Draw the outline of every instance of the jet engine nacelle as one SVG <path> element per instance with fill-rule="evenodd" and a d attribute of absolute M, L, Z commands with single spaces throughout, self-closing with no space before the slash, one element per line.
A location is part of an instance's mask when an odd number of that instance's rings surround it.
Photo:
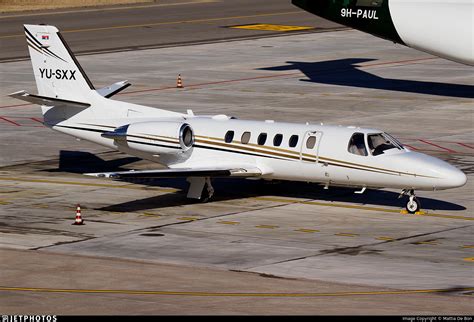
<path fill-rule="evenodd" d="M 166 162 L 178 161 L 182 162 L 190 156 L 194 142 L 194 133 L 190 125 L 182 122 L 162 121 L 155 121 L 151 122 L 143 122 L 133 123 L 116 128 L 113 132 L 107 132 L 101 135 L 104 137 L 113 139 L 119 150 L 127 153 L 129 150 L 138 151 L 145 154 L 148 154 L 155 158 L 158 157 L 163 159 L 167 158 Z"/>

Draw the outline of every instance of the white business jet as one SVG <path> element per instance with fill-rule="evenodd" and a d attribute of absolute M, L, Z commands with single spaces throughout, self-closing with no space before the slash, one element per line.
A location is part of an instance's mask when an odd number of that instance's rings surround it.
<path fill-rule="evenodd" d="M 167 167 L 153 170 L 94 173 L 88 175 L 117 179 L 141 178 L 186 177 L 190 184 L 187 197 L 207 201 L 215 194 L 211 184 L 211 177 L 232 177 L 286 180 L 321 183 L 327 188 L 331 186 L 344 186 L 357 188 L 361 194 L 368 188 L 394 188 L 402 190 L 402 195 L 408 195 L 407 211 L 414 213 L 420 209 L 420 204 L 415 195 L 414 190 L 437 190 L 454 188 L 463 186 L 467 179 L 463 172 L 443 161 L 427 155 L 411 151 L 390 135 L 377 129 L 263 121 L 240 120 L 223 115 L 209 116 L 194 115 L 191 110 L 184 114 L 109 99 L 130 84 L 124 81 L 96 90 L 86 75 L 56 27 L 44 25 L 25 25 L 25 31 L 39 95 L 35 95 L 20 91 L 9 95 L 15 98 L 41 105 L 45 125 L 57 131 L 160 164 Z"/>

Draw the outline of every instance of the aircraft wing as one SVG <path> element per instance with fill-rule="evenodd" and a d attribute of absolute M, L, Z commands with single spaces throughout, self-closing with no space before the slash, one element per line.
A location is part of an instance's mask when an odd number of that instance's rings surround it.
<path fill-rule="evenodd" d="M 92 173 L 87 173 L 84 175 L 99 177 L 116 179 L 139 178 L 160 178 L 183 177 L 253 177 L 262 175 L 262 171 L 256 167 L 237 167 L 233 168 L 230 167 L 226 168 L 177 168 L 169 169 L 147 170 L 137 170 L 114 172 Z"/>
<path fill-rule="evenodd" d="M 18 99 L 29 102 L 35 104 L 48 106 L 63 107 L 74 107 L 85 108 L 90 107 L 90 104 L 81 102 L 67 100 L 50 97 L 36 95 L 30 94 L 23 90 L 10 94 L 8 96 Z"/>
<path fill-rule="evenodd" d="M 125 89 L 132 85 L 126 80 L 124 80 L 102 88 L 97 90 L 96 91 L 102 96 L 106 98 L 109 98 Z"/>

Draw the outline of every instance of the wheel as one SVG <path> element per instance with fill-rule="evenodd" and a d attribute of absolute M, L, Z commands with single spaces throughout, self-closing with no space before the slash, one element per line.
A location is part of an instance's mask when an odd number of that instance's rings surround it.
<path fill-rule="evenodd" d="M 202 203 L 206 203 L 212 200 L 212 198 L 214 194 L 214 190 L 212 186 L 208 183 L 206 183 L 203 188 L 201 195 L 200 202 Z"/>
<path fill-rule="evenodd" d="M 209 193 L 207 187 L 207 185 L 205 185 L 201 194 L 200 202 L 203 203 L 207 203 L 210 199 Z"/>
<path fill-rule="evenodd" d="M 418 200 L 415 196 L 410 196 L 408 201 L 406 205 L 406 209 L 409 213 L 413 214 L 420 210 L 420 203 Z"/>

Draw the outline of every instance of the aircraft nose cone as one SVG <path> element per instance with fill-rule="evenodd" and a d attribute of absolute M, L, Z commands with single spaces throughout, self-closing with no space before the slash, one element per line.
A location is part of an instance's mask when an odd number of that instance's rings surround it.
<path fill-rule="evenodd" d="M 415 173 L 425 174 L 429 178 L 425 182 L 425 187 L 432 187 L 433 189 L 440 190 L 455 188 L 465 185 L 467 181 L 467 176 L 459 169 L 443 160 L 423 154 L 414 152 L 411 152 L 405 155 L 412 161 L 411 165 L 413 166 Z"/>
<path fill-rule="evenodd" d="M 446 186 L 449 188 L 453 188 L 460 187 L 465 185 L 467 181 L 467 176 L 461 171 L 455 168 L 454 169 L 450 169 L 446 172 L 445 176 Z"/>

